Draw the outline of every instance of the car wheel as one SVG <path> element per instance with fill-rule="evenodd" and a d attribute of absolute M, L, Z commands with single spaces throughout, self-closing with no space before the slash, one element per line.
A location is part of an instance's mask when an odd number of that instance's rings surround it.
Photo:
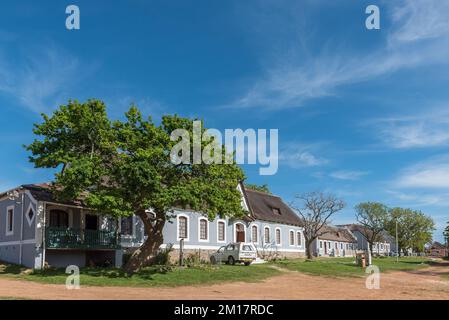
<path fill-rule="evenodd" d="M 210 256 L 210 263 L 213 265 L 217 264 L 217 262 L 216 258 L 212 256 L 211 258 Z"/>
<path fill-rule="evenodd" d="M 233 265 L 235 265 L 235 261 L 233 257 L 231 256 L 229 256 L 228 260 L 228 264 Z"/>
<path fill-rule="evenodd" d="M 248 266 L 252 263 L 250 262 L 245 262 L 244 265 L 246 266 Z"/>

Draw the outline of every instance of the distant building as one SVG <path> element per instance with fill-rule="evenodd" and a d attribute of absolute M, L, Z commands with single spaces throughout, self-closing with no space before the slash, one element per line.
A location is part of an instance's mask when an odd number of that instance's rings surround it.
<path fill-rule="evenodd" d="M 339 227 L 325 225 L 324 227 L 324 233 L 314 241 L 313 246 L 315 256 L 325 256 L 338 257 L 355 256 L 357 248 L 357 240 L 355 237 L 348 229 Z"/>
<path fill-rule="evenodd" d="M 435 241 L 431 246 L 429 249 L 429 252 L 430 256 L 437 257 L 445 257 L 449 256 L 449 248 L 440 243 Z"/>
<path fill-rule="evenodd" d="M 392 254 L 396 252 L 395 238 L 390 235 L 385 231 L 379 235 L 379 241 L 373 243 L 372 250 L 372 254 L 379 255 L 388 255 Z M 338 227 L 347 228 L 356 237 L 357 241 L 357 250 L 367 250 L 369 246 L 368 239 L 372 233 L 370 230 L 363 226 L 358 224 L 349 224 L 347 225 L 341 225 Z"/>

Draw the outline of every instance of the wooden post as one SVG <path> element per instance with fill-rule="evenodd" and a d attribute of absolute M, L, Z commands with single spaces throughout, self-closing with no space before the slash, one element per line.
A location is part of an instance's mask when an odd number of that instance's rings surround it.
<path fill-rule="evenodd" d="M 183 257 L 184 243 L 184 239 L 180 239 L 180 243 L 179 250 L 180 250 L 179 255 L 179 266 L 183 267 Z"/>

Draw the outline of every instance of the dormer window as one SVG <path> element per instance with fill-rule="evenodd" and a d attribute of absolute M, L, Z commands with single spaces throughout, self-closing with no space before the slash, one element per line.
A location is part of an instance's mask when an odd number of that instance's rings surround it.
<path fill-rule="evenodd" d="M 272 212 L 277 215 L 281 215 L 280 209 L 278 208 L 272 208 Z"/>

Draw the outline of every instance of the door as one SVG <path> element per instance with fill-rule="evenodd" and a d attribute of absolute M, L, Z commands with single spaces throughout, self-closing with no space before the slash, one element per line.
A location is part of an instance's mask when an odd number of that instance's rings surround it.
<path fill-rule="evenodd" d="M 236 242 L 245 242 L 245 233 L 243 224 L 238 223 L 237 225 L 236 223 Z"/>
<path fill-rule="evenodd" d="M 85 217 L 85 229 L 88 230 L 98 230 L 98 216 L 94 215 L 87 214 Z"/>

